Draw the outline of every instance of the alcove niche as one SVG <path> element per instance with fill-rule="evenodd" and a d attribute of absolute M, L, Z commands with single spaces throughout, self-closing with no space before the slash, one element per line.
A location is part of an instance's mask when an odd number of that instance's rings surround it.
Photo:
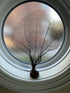
<path fill-rule="evenodd" d="M 70 30 L 69 32 L 70 26 L 70 16 L 69 7 L 67 7 L 67 4 L 63 1 L 65 0 L 42 0 L 38 1 L 34 0 L 33 1 L 19 0 L 4 0 L 0 1 L 0 85 L 15 91 L 23 93 L 40 93 L 46 93 L 63 87 L 69 84 L 70 84 Z M 26 19 L 29 27 L 32 25 L 32 27 L 34 23 L 37 19 L 38 22 L 37 23 L 39 27 L 37 30 L 40 31 L 43 29 L 47 29 L 45 27 L 46 24 L 48 24 L 47 17 L 46 18 L 47 14 L 51 25 L 49 34 L 52 36 L 50 37 L 57 38 L 58 36 L 60 44 L 56 43 L 55 42 L 53 47 L 57 45 L 59 45 L 55 51 L 54 48 L 51 48 L 52 52 L 47 54 L 53 54 L 53 55 L 47 58 L 47 56 L 43 57 L 42 62 L 39 64 L 38 64 L 36 68 L 39 72 L 39 77 L 36 79 L 32 79 L 30 76 L 31 65 L 30 64 L 28 59 L 26 60 L 24 56 L 24 59 L 18 57 L 19 54 L 20 53 L 15 51 L 17 50 L 11 47 L 14 47 L 13 43 L 9 40 L 11 39 L 8 40 L 9 37 L 13 37 L 11 35 L 12 32 L 10 27 L 9 26 L 10 24 L 17 34 L 17 30 L 19 31 L 20 28 L 23 27 L 23 22 L 21 23 L 20 19 L 26 20 L 23 17 L 24 15 L 28 17 Z M 51 12 L 49 8 L 48 10 L 48 7 L 54 10 L 51 10 L 57 12 L 55 13 Z M 27 4 L 28 5 L 28 8 L 26 9 L 26 13 L 24 10 Z M 58 33 L 57 35 L 56 31 L 60 31 L 61 28 L 61 32 L 60 34 Z M 42 25 L 38 24 L 42 19 Z M 22 8 L 21 10 L 24 11 L 24 13 L 23 13 L 20 11 L 20 7 Z M 35 19 L 35 21 L 33 21 L 30 20 L 30 18 L 33 18 L 33 20 Z M 32 7 L 29 6 L 33 5 L 33 9 L 34 9 L 32 12 Z M 42 9 L 38 9 L 40 8 L 41 5 L 42 7 Z M 61 22 L 60 24 L 57 24 L 57 21 L 58 21 L 58 23 Z M 58 18 L 55 16 L 57 15 L 59 16 Z M 19 38 L 20 36 L 20 34 L 21 30 L 19 33 Z M 37 5 L 35 9 L 35 4 Z M 32 13 L 31 15 L 27 13 Z M 40 5 L 39 7 L 38 5 L 39 3 Z M 31 24 L 29 23 L 31 22 L 33 23 Z M 43 24 L 43 28 L 41 28 L 42 26 Z M 44 36 L 43 34 L 42 38 Z M 7 37 L 7 38 L 4 37 L 8 36 Z M 48 11 L 50 12 L 45 12 Z M 57 20 L 58 19 L 59 19 L 59 21 Z M 29 20 L 29 22 L 27 21 Z M 51 31 L 52 29 L 52 33 Z M 38 37 L 40 37 L 39 35 Z M 12 41 L 14 41 L 13 39 Z M 17 51 L 19 51 L 18 49 Z M 21 52 L 20 54 L 22 54 Z M 22 7 L 23 5 L 23 8 Z M 62 38 L 59 38 L 60 37 Z M 18 39 L 17 40 L 18 42 Z"/>

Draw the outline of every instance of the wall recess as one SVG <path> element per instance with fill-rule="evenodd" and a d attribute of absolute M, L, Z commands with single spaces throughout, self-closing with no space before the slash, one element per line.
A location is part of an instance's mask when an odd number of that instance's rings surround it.
<path fill-rule="evenodd" d="M 63 24 L 62 24 L 64 28 L 63 29 L 63 35 L 61 43 L 63 43 L 60 46 L 60 50 L 57 54 L 57 56 L 53 57 L 52 60 L 48 60 L 47 65 L 46 62 L 42 63 L 35 68 L 39 71 L 39 77 L 36 79 L 32 79 L 30 76 L 31 65 L 28 63 L 19 62 L 19 60 L 17 60 L 13 57 L 10 54 L 7 50 L 9 50 L 7 44 L 6 44 L 4 36 L 6 35 L 7 36 L 11 34 L 11 32 L 9 33 L 10 32 L 5 33 L 4 29 L 6 21 L 7 21 L 9 16 L 9 13 L 11 13 L 11 10 L 16 8 L 19 5 L 21 5 L 29 2 L 25 1 L 25 0 L 9 0 L 3 1 L 5 0 L 1 1 L 0 12 L 0 77 L 1 77 L 0 81 L 0 85 L 16 91 L 18 91 L 22 93 L 29 93 L 27 92 L 33 93 L 38 92 L 44 93 L 57 89 L 66 85 L 70 84 L 70 52 L 70 34 L 70 30 L 69 32 L 70 26 L 70 16 L 68 12 L 67 7 L 63 1 L 59 0 L 42 0 L 39 2 L 37 0 L 37 3 L 42 3 L 43 4 L 48 5 L 53 8 L 57 12 L 61 19 Z M 13 17 L 17 18 L 15 14 L 13 14 Z M 20 20 L 17 19 L 18 23 Z M 9 27 L 8 29 L 10 31 L 11 31 Z M 15 22 L 12 24 L 16 24 Z M 29 64 L 29 66 L 26 65 Z M 35 0 L 34 2 L 36 2 Z M 12 19 L 11 21 L 13 21 Z M 55 60 L 55 64 L 54 62 Z M 7 20 L 6 19 L 7 17 Z M 7 26 L 8 28 L 8 25 Z M 5 29 L 6 31 L 6 28 Z M 39 28 L 38 29 L 39 31 Z M 49 63 L 51 64 L 48 64 Z"/>

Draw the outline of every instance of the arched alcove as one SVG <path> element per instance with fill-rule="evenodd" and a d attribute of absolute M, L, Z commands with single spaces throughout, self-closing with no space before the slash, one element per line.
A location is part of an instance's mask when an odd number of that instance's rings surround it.
<path fill-rule="evenodd" d="M 52 64 L 46 68 L 44 63 L 44 66 L 43 64 L 36 68 L 39 70 L 40 74 L 39 78 L 38 79 L 34 79 L 30 78 L 30 69 L 29 71 L 30 65 L 28 69 L 26 66 L 27 65 L 19 65 L 18 61 L 19 60 L 14 59 L 9 53 L 7 50 L 7 49 L 4 44 L 3 35 L 3 31 L 5 20 L 7 17 L 7 16 L 10 12 L 10 11 L 19 5 L 26 3 L 28 2 L 24 0 L 2 0 L 0 4 L 1 4 L 0 9 L 0 77 L 1 77 L 0 81 L 0 85 L 16 91 L 18 91 L 22 93 L 29 93 L 27 92 L 33 93 L 38 92 L 42 93 L 46 93 L 50 91 L 55 90 L 59 88 L 63 87 L 69 84 L 70 84 L 70 30 L 69 32 L 70 26 L 70 15 L 69 10 L 65 3 L 63 1 L 59 0 L 55 1 L 57 0 L 41 0 L 36 2 L 40 2 L 44 4 L 47 4 L 57 11 L 57 12 L 60 16 L 64 25 L 64 39 L 63 44 L 58 56 L 55 56 L 55 57 L 52 62 L 53 62 L 53 64 Z M 54 65 L 54 61 L 56 61 L 55 65 Z M 16 64 L 17 62 L 18 64 Z M 43 66 L 43 70 L 42 68 Z M 50 60 L 49 61 L 50 63 Z"/>

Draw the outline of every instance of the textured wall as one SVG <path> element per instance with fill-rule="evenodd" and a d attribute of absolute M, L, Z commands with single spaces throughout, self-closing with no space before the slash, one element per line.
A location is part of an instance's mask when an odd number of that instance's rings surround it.
<path fill-rule="evenodd" d="M 66 87 L 58 90 L 54 92 L 49 92 L 52 93 L 70 93 L 70 85 Z M 6 89 L 2 87 L 0 87 L 0 93 L 16 93 L 18 92 L 14 92 L 10 90 Z"/>

